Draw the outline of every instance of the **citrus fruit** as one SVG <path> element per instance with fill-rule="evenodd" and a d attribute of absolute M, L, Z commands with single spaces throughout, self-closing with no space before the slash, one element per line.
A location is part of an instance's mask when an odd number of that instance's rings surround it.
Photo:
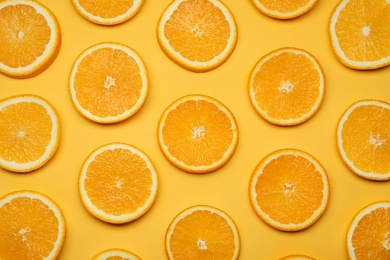
<path fill-rule="evenodd" d="M 0 167 L 15 172 L 28 172 L 39 168 L 46 164 L 55 153 L 59 144 L 60 134 L 60 130 L 58 114 L 52 105 L 46 100 L 39 96 L 33 95 L 19 95 L 6 98 L 0 101 Z"/>
<path fill-rule="evenodd" d="M 58 22 L 54 14 L 46 7 L 39 2 L 28 0 L 15 0 L 11 1 L 0 1 L 0 72 L 10 77 L 17 78 L 26 78 L 35 76 L 42 72 L 50 66 L 57 56 L 59 52 L 61 43 L 61 34 Z"/>
<path fill-rule="evenodd" d="M 278 260 L 314 260 L 316 259 L 309 256 L 300 254 L 291 254 L 293 255 L 289 255 L 281 258 Z"/>
<path fill-rule="evenodd" d="M 86 49 L 76 60 L 71 71 L 69 82 L 72 101 L 77 110 L 85 117 L 95 122 L 102 123 L 113 123 L 125 120 L 135 114 L 141 107 L 146 99 L 148 91 L 148 75 L 143 61 L 137 52 L 131 48 L 120 43 L 108 42 L 97 44 Z"/>
<path fill-rule="evenodd" d="M 314 7 L 319 0 L 283 0 L 279 1 L 267 0 L 251 0 L 252 2 L 259 11 L 268 16 L 279 19 L 288 19 L 295 18 L 302 15 L 306 13 Z"/>
<path fill-rule="evenodd" d="M 324 95 L 325 83 L 325 79 L 324 74 L 320 65 L 313 55 L 304 50 L 296 48 L 287 47 L 275 50 L 263 56 L 254 66 L 249 77 L 249 94 L 251 102 L 258 114 L 267 121 L 273 124 L 287 126 L 296 125 L 304 122 L 311 118 L 317 111 L 322 103 Z"/>
<path fill-rule="evenodd" d="M 311 155 L 306 152 L 295 149 L 281 149 L 273 152 L 264 157 L 256 167 L 251 177 L 249 188 L 249 195 L 252 206 L 257 214 L 262 220 L 273 228 L 285 231 L 297 231 L 307 228 L 316 222 L 323 214 L 327 208 L 329 195 L 329 186 L 327 174 L 321 164 Z"/>
<path fill-rule="evenodd" d="M 378 181 L 390 179 L 390 104 L 379 100 L 360 100 L 349 106 L 340 118 L 337 128 L 337 147 L 343 161 L 355 174 L 364 178 Z"/>
<path fill-rule="evenodd" d="M 238 35 L 236 23 L 233 15 L 227 6 L 219 0 L 173 0 L 167 7 L 162 14 L 159 20 L 157 30 L 157 37 L 159 45 L 169 58 L 187 70 L 198 72 L 203 72 L 212 70 L 223 64 L 230 56 L 234 50 L 236 45 Z"/>
<path fill-rule="evenodd" d="M 146 213 L 150 208 L 156 199 L 158 186 L 158 177 L 154 165 L 146 154 L 136 147 L 122 143 L 109 143 L 98 148 L 89 155 L 82 167 L 79 178 L 79 192 L 83 203 L 88 212 L 97 218 L 110 223 L 119 224 L 129 222 L 138 218 Z"/>
<path fill-rule="evenodd" d="M 188 208 L 179 213 L 173 220 L 167 229 L 165 241 L 166 251 L 169 259 L 181 260 L 221 259 L 237 259 L 240 251 L 240 239 L 238 230 L 233 220 L 228 214 L 221 210 L 211 206 L 203 205 L 197 205 Z"/>
<path fill-rule="evenodd" d="M 348 254 L 350 259 L 365 260 L 390 259 L 390 201 L 377 201 L 366 206 L 357 213 L 351 222 L 347 232 L 347 244 Z"/>
<path fill-rule="evenodd" d="M 108 249 L 101 252 L 96 255 L 91 259 L 93 260 L 141 260 L 141 258 L 129 251 L 123 249 L 115 248 L 111 248 L 113 249 Z"/>
<path fill-rule="evenodd" d="M 181 97 L 169 105 L 162 114 L 158 126 L 158 143 L 162 152 L 169 162 L 181 170 L 191 173 L 208 173 L 216 170 L 225 165 L 232 156 L 235 151 L 238 141 L 238 131 L 237 124 L 233 115 L 227 107 L 219 101 L 209 96 L 193 94 Z"/>
<path fill-rule="evenodd" d="M 0 259 L 56 259 L 64 243 L 66 232 L 65 220 L 62 212 L 58 205 L 49 197 L 41 193 L 34 191 L 21 190 L 13 192 L 3 196 L 0 200 Z"/>
<path fill-rule="evenodd" d="M 389 1 L 383 0 L 341 0 L 332 12 L 329 23 L 329 28 L 331 43 L 333 51 L 340 62 L 346 66 L 352 68 L 362 70 L 374 69 L 386 66 L 390 64 L 390 31 L 389 27 L 390 19 L 390 8 Z"/>
<path fill-rule="evenodd" d="M 122 23 L 128 20 L 138 13 L 142 6 L 144 0 L 115 0 L 105 1 L 83 0 L 72 0 L 73 5 L 79 14 L 87 20 L 93 23 L 103 25 L 114 25 Z"/>

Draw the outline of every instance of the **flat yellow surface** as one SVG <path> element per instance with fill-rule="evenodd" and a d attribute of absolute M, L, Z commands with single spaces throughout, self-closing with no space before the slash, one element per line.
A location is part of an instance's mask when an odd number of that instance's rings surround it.
<path fill-rule="evenodd" d="M 195 73 L 183 69 L 167 58 L 157 43 L 156 30 L 158 19 L 170 0 L 146 0 L 138 14 L 124 24 L 106 27 L 90 23 L 78 14 L 69 0 L 56 1 L 40 0 L 57 16 L 62 32 L 62 45 L 58 57 L 48 69 L 38 76 L 28 79 L 12 79 L 0 74 L 0 98 L 26 93 L 39 95 L 50 101 L 58 111 L 61 122 L 61 138 L 58 151 L 45 166 L 31 173 L 17 174 L 0 169 L 0 196 L 21 189 L 28 189 L 42 192 L 54 199 L 63 210 L 67 224 L 67 235 L 59 259 L 90 259 L 97 253 L 107 248 L 116 247 L 130 250 L 144 259 L 166 259 L 164 243 L 166 229 L 176 214 L 185 208 L 198 204 L 210 205 L 226 211 L 235 221 L 241 235 L 241 248 L 240 259 L 276 259 L 292 253 L 306 254 L 319 259 L 347 259 L 345 239 L 347 228 L 355 213 L 367 204 L 377 200 L 390 200 L 390 182 L 376 182 L 363 179 L 353 174 L 342 162 L 336 147 L 336 126 L 339 118 L 349 105 L 360 99 L 379 99 L 390 102 L 390 67 L 372 71 L 358 71 L 347 68 L 338 62 L 332 51 L 328 34 L 328 20 L 338 0 L 320 0 L 311 11 L 296 19 L 283 21 L 270 18 L 259 12 L 249 0 L 223 0 L 236 18 L 239 35 L 237 46 L 231 57 L 220 67 L 207 73 Z M 325 214 L 312 226 L 305 230 L 293 233 L 278 231 L 262 222 L 251 207 L 248 195 L 248 187 L 251 174 L 260 159 L 269 153 L 279 148 L 297 148 L 310 153 L 320 161 L 329 175 L 330 187 L 330 201 Z M 72 103 L 68 89 L 68 77 L 74 61 L 81 52 L 92 45 L 107 41 L 114 41 L 126 44 L 135 49 L 142 57 L 148 70 L 150 81 L 150 90 L 145 104 L 133 117 L 121 123 L 110 125 L 102 125 L 91 122 L 78 113 Z M 89 214 L 83 206 L 78 194 L 78 175 L 83 162 L 95 148 L 111 142 L 124 142 L 140 148 L 151 158 L 157 168 L 160 184 L 157 200 L 150 210 L 139 219 L 125 225 L 113 225 L 102 222 Z M 223 102 L 235 115 L 239 129 L 239 143 L 235 154 L 225 167 L 207 175 L 192 175 L 176 169 L 163 156 L 157 144 L 157 126 L 160 115 L 171 102 L 186 94 L 206 94 Z M 249 75 L 254 65 L 264 54 L 281 47 L 298 47 L 311 52 L 322 65 L 326 78 L 325 98 L 321 107 L 313 118 L 301 125 L 292 127 L 282 127 L 274 126 L 261 119 L 250 103 L 247 84 Z"/>

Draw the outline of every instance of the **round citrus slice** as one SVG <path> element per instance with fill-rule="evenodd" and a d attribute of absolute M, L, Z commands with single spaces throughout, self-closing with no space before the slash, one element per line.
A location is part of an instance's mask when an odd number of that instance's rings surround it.
<path fill-rule="evenodd" d="M 314 7 L 319 0 L 281 0 L 277 1 L 267 0 L 251 0 L 252 2 L 259 11 L 268 16 L 279 19 L 290 19 L 298 17 L 306 13 Z"/>
<path fill-rule="evenodd" d="M 93 23 L 103 25 L 114 25 L 122 23 L 128 20 L 137 14 L 141 8 L 144 0 L 115 0 L 105 1 L 83 0 L 72 0 L 73 5 L 79 14 L 87 20 Z"/>
<path fill-rule="evenodd" d="M 188 70 L 198 72 L 203 72 L 212 70 L 220 66 L 229 58 L 236 46 L 238 32 L 235 20 L 231 12 L 227 6 L 219 0 L 174 0 L 168 6 L 159 19 L 157 30 L 157 37 L 159 45 L 169 58 L 179 65 Z"/>
<path fill-rule="evenodd" d="M 26 78 L 35 76 L 42 72 L 49 67 L 55 59 L 60 49 L 61 41 L 61 36 L 59 24 L 54 14 L 46 7 L 37 1 L 23 0 L 16 0 L 12 1 L 0 1 L 0 72 L 10 77 L 17 78 Z"/>
<path fill-rule="evenodd" d="M 165 241 L 166 251 L 169 259 L 181 260 L 222 259 L 238 259 L 240 248 L 240 239 L 238 230 L 233 220 L 228 214 L 221 210 L 214 207 L 203 205 L 197 205 L 188 208 L 179 213 L 172 221 L 167 230 Z"/>
<path fill-rule="evenodd" d="M 340 62 L 346 66 L 352 68 L 362 70 L 374 69 L 386 66 L 390 64 L 390 32 L 389 28 L 390 18 L 390 8 L 389 1 L 383 0 L 340 0 L 332 13 L 329 23 L 329 28 L 331 43 L 333 51 Z"/>
<path fill-rule="evenodd" d="M 315 223 L 323 214 L 327 208 L 329 195 L 329 186 L 327 174 L 321 164 L 311 155 L 305 152 L 294 149 L 282 149 L 273 152 L 264 157 L 255 168 L 250 181 L 249 190 L 249 195 L 251 203 L 256 213 L 262 220 L 273 228 L 285 231 L 297 231 L 307 228 Z"/>
<path fill-rule="evenodd" d="M 379 100 L 360 100 L 349 107 L 340 118 L 337 129 L 337 143 L 339 152 L 344 163 L 357 175 L 367 179 L 381 181 L 390 179 L 390 104 Z"/>
<path fill-rule="evenodd" d="M 75 107 L 85 117 L 95 122 L 102 123 L 113 123 L 125 120 L 135 114 L 145 102 L 148 91 L 148 77 L 145 65 L 139 54 L 129 47 L 120 43 L 109 42 L 105 43 L 100 43 L 85 50 L 76 60 L 71 71 L 69 83 L 70 87 L 70 94 Z"/>
<path fill-rule="evenodd" d="M 300 254 L 291 254 L 293 255 L 289 255 L 281 258 L 278 260 L 316 260 L 316 259 L 306 255 Z"/>
<path fill-rule="evenodd" d="M 66 231 L 65 219 L 61 210 L 57 204 L 50 198 L 43 194 L 33 191 L 18 191 L 7 194 L 0 199 L 0 236 L 1 240 L 0 247 L 0 259 L 56 259 L 62 248 L 65 239 Z"/>
<path fill-rule="evenodd" d="M 112 248 L 114 249 L 108 249 L 101 252 L 96 255 L 91 259 L 93 260 L 141 260 L 141 258 L 133 253 L 129 251 L 122 249 L 116 248 Z"/>
<path fill-rule="evenodd" d="M 366 206 L 357 213 L 351 222 L 347 232 L 347 246 L 349 258 L 358 260 L 379 259 L 390 259 L 390 201 L 378 201 Z"/>
<path fill-rule="evenodd" d="M 0 101 L 0 167 L 15 172 L 29 172 L 41 167 L 49 161 L 55 153 L 59 144 L 60 134 L 59 119 L 56 111 L 52 105 L 46 100 L 39 96 L 31 95 L 19 95 L 6 98 Z"/>
<path fill-rule="evenodd" d="M 238 131 L 237 124 L 233 115 L 227 107 L 219 101 L 211 97 L 203 95 L 188 95 L 178 99 L 168 106 L 161 116 L 158 126 L 158 143 L 162 152 L 171 164 L 184 171 L 191 173 L 207 173 L 217 170 L 227 163 L 235 151 L 238 141 Z"/>
<path fill-rule="evenodd" d="M 158 186 L 158 177 L 154 165 L 144 152 L 133 146 L 122 143 L 112 143 L 100 147 L 91 153 L 83 164 L 79 178 L 79 191 L 82 201 L 88 212 L 97 218 L 110 223 L 119 224 L 132 221 L 142 216 L 150 209 L 156 198 Z"/>

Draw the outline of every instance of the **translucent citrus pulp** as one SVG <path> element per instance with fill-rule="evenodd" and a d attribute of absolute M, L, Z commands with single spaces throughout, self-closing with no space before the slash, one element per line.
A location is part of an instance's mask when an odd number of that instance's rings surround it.
<path fill-rule="evenodd" d="M 314 56 L 308 52 L 301 49 L 288 47 L 275 50 L 265 55 L 257 62 L 253 68 L 249 78 L 249 95 L 252 104 L 261 117 L 273 124 L 280 125 L 296 125 L 305 122 L 315 114 L 321 105 L 324 96 L 325 82 L 325 78 L 321 66 Z"/>
<path fill-rule="evenodd" d="M 66 231 L 65 220 L 62 212 L 58 205 L 50 198 L 43 194 L 33 191 L 15 191 L 0 198 L 0 259 L 56 259 L 62 248 L 65 239 Z"/>
<path fill-rule="evenodd" d="M 281 19 L 288 19 L 295 18 L 304 14 L 313 8 L 319 0 L 281 0 L 277 1 L 269 0 L 251 0 L 257 9 L 266 15 L 274 18 Z"/>
<path fill-rule="evenodd" d="M 339 152 L 344 163 L 357 175 L 367 179 L 378 180 L 390 180 L 390 104 L 383 101 L 375 100 L 360 100 L 351 105 L 343 114 L 339 121 L 337 129 L 337 143 Z"/>
<path fill-rule="evenodd" d="M 357 213 L 351 222 L 347 232 L 347 246 L 349 258 L 357 260 L 367 260 L 390 259 L 390 201 L 378 201 L 366 206 Z"/>
<path fill-rule="evenodd" d="M 114 249 L 108 249 L 101 252 L 96 255 L 91 259 L 93 260 L 141 260 L 141 258 L 129 251 L 122 249 L 116 248 L 112 248 Z"/>
<path fill-rule="evenodd" d="M 145 214 L 150 208 L 156 199 L 158 186 L 158 178 L 155 168 L 147 155 L 139 149 L 133 146 L 122 143 L 112 143 L 100 147 L 91 153 L 83 164 L 79 178 L 79 192 L 83 203 L 87 210 L 94 216 L 106 222 L 117 224 L 129 222 L 134 220 Z"/>
<path fill-rule="evenodd" d="M 137 52 L 129 47 L 120 43 L 109 42 L 105 43 L 100 43 L 88 48 L 76 59 L 71 72 L 69 81 L 71 98 L 76 108 L 82 115 L 91 120 L 100 123 L 113 123 L 125 120 L 135 114 L 142 106 L 146 99 L 148 91 L 148 75 L 143 61 Z"/>
<path fill-rule="evenodd" d="M 236 46 L 238 32 L 235 20 L 232 13 L 226 5 L 219 0 L 174 0 L 168 6 L 162 14 L 159 20 L 157 30 L 157 39 L 162 49 L 170 59 L 186 69 L 198 72 L 202 72 L 212 70 L 224 63 L 229 58 Z"/>
<path fill-rule="evenodd" d="M 235 151 L 238 141 L 238 131 L 237 124 L 233 115 L 227 107 L 219 101 L 211 97 L 203 95 L 188 95 L 178 99 L 168 106 L 161 116 L 158 126 L 158 143 L 162 152 L 169 162 L 181 170 L 192 173 L 207 173 L 218 169 L 227 163 Z"/>
<path fill-rule="evenodd" d="M 59 120 L 57 112 L 51 104 L 46 100 L 39 96 L 33 95 L 19 95 L 6 98 L 0 101 L 0 167 L 15 172 L 28 172 L 40 168 L 50 160 L 55 153 L 59 144 L 60 134 Z"/>
<path fill-rule="evenodd" d="M 35 76 L 45 70 L 55 59 L 59 51 L 61 42 L 61 36 L 59 24 L 54 14 L 46 7 L 37 1 L 23 0 L 14 0 L 12 1 L 0 1 L 0 72 L 8 76 L 16 78 L 25 78 Z"/>
<path fill-rule="evenodd" d="M 316 259 L 306 255 L 298 254 L 292 254 L 294 255 L 289 255 L 279 259 L 280 260 L 316 260 Z"/>
<path fill-rule="evenodd" d="M 295 231 L 304 229 L 315 223 L 323 214 L 327 208 L 329 195 L 329 184 L 326 172 L 319 162 L 311 155 L 305 152 L 294 149 L 282 149 L 273 152 L 264 157 L 255 168 L 250 181 L 249 190 L 249 195 L 252 206 L 259 217 L 267 224 L 277 229 L 285 231 Z"/>
<path fill-rule="evenodd" d="M 330 38 L 334 53 L 341 63 L 351 68 L 363 70 L 380 68 L 390 64 L 390 31 L 389 27 L 390 19 L 390 6 L 389 1 L 383 0 L 341 0 L 332 13 L 329 23 Z"/>
<path fill-rule="evenodd" d="M 144 0 L 115 0 L 105 1 L 83 0 L 72 0 L 73 5 L 79 14 L 87 20 L 96 24 L 105 25 L 114 25 L 122 23 L 128 20 L 138 13 L 142 6 Z"/>
<path fill-rule="evenodd" d="M 165 242 L 168 258 L 172 260 L 186 260 L 219 259 L 238 259 L 240 248 L 240 239 L 237 227 L 233 220 L 228 214 L 221 210 L 214 207 L 203 205 L 197 205 L 188 208 L 179 213 L 172 221 L 167 230 Z"/>

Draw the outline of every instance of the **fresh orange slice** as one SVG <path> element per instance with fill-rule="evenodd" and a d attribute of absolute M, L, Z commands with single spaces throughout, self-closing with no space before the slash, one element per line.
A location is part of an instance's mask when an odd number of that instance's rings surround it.
<path fill-rule="evenodd" d="M 142 106 L 146 99 L 148 91 L 148 75 L 143 61 L 137 52 L 128 46 L 118 43 L 108 42 L 106 43 L 100 43 L 86 49 L 76 60 L 71 71 L 69 83 L 70 89 L 70 94 L 74 105 L 81 114 L 92 121 L 100 123 L 113 123 L 125 120 L 135 114 Z"/>
<path fill-rule="evenodd" d="M 287 126 L 296 125 L 304 122 L 311 118 L 317 111 L 322 103 L 325 87 L 325 78 L 321 66 L 314 56 L 308 52 L 301 49 L 288 47 L 272 51 L 261 58 L 255 65 L 249 77 L 249 94 L 251 102 L 258 114 L 267 121 L 273 124 Z"/>
<path fill-rule="evenodd" d="M 348 254 L 350 259 L 363 260 L 390 259 L 390 201 L 377 201 L 366 206 L 357 213 L 351 222 L 347 232 L 347 242 Z"/>
<path fill-rule="evenodd" d="M 323 167 L 312 155 L 297 149 L 282 149 L 273 152 L 264 157 L 255 168 L 250 181 L 249 192 L 250 201 L 257 215 L 266 223 L 274 228 L 285 231 L 297 231 L 307 228 L 315 223 L 323 214 L 327 208 L 329 195 L 329 184 L 327 175 Z"/>
<path fill-rule="evenodd" d="M 61 41 L 61 34 L 58 22 L 54 14 L 46 7 L 37 1 L 23 0 L 15 0 L 11 1 L 0 1 L 0 72 L 10 77 L 17 78 L 26 78 L 35 76 L 42 72 L 50 66 L 57 56 L 60 49 Z"/>
<path fill-rule="evenodd" d="M 88 212 L 97 218 L 110 223 L 119 224 L 132 221 L 142 216 L 150 209 L 156 198 L 158 186 L 158 177 L 154 165 L 146 154 L 136 147 L 122 143 L 112 143 L 100 147 L 91 153 L 83 164 L 79 178 L 79 192 L 83 203 Z"/>
<path fill-rule="evenodd" d="M 157 37 L 159 45 L 169 58 L 179 65 L 188 70 L 198 72 L 203 72 L 212 70 L 223 64 L 230 56 L 235 48 L 238 35 L 236 23 L 233 15 L 227 6 L 219 0 L 175 0 L 170 3 L 162 14 L 159 20 L 157 30 Z"/>
<path fill-rule="evenodd" d="M 259 11 L 268 16 L 279 19 L 290 19 L 298 17 L 306 13 L 314 7 L 319 0 L 281 0 L 277 1 L 271 0 L 251 0 L 252 2 Z"/>
<path fill-rule="evenodd" d="M 0 167 L 15 172 L 29 172 L 41 167 L 49 161 L 55 153 L 59 144 L 60 134 L 60 130 L 58 114 L 52 105 L 46 100 L 39 96 L 33 95 L 19 95 L 6 98 L 0 101 Z"/>
<path fill-rule="evenodd" d="M 197 205 L 188 208 L 179 213 L 172 221 L 167 230 L 165 241 L 166 251 L 169 259 L 182 260 L 186 260 L 219 259 L 238 259 L 240 248 L 240 239 L 237 227 L 232 218 L 225 212 L 214 207 L 203 205 Z"/>
<path fill-rule="evenodd" d="M 219 101 L 211 97 L 203 95 L 188 95 L 178 99 L 168 106 L 161 116 L 158 126 L 158 143 L 162 152 L 171 164 L 184 171 L 192 173 L 208 173 L 216 170 L 225 165 L 234 153 L 238 142 L 238 131 L 237 124 L 233 115 L 227 107 Z"/>
<path fill-rule="evenodd" d="M 390 179 L 390 104 L 379 100 L 360 100 L 351 105 L 340 118 L 337 129 L 337 139 L 338 149 L 342 159 L 347 166 L 357 175 L 367 179 L 381 181 Z"/>
<path fill-rule="evenodd" d="M 333 51 L 340 62 L 346 66 L 352 68 L 362 70 L 374 69 L 386 66 L 390 64 L 390 32 L 389 28 L 390 18 L 390 6 L 388 0 L 340 0 L 332 13 L 329 23 L 329 28 L 331 43 Z"/>
<path fill-rule="evenodd" d="M 123 249 L 115 248 L 111 248 L 113 249 L 108 249 L 101 252 L 96 255 L 91 259 L 93 260 L 141 260 L 141 258 L 135 254 L 129 251 Z"/>
<path fill-rule="evenodd" d="M 73 5 L 79 14 L 87 20 L 93 23 L 103 25 L 114 25 L 122 23 L 128 20 L 137 14 L 141 8 L 144 0 L 115 0 L 105 1 L 83 0 L 72 0 Z"/>
<path fill-rule="evenodd" d="M 35 191 L 17 191 L 8 194 L 0 198 L 0 259 L 56 259 L 62 248 L 65 239 L 66 231 L 65 219 L 61 210 L 57 204 L 52 199 L 45 195 Z"/>
<path fill-rule="evenodd" d="M 306 255 L 300 254 L 291 254 L 293 255 L 289 255 L 281 258 L 278 260 L 317 260 L 314 258 Z"/>

